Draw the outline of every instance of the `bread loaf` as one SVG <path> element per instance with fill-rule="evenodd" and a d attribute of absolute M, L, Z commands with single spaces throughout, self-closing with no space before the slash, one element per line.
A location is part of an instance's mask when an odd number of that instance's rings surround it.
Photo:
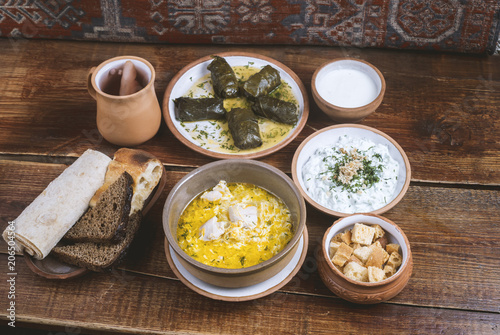
<path fill-rule="evenodd" d="M 95 206 L 101 194 L 113 183 L 117 180 L 122 173 L 126 171 L 132 176 L 133 182 L 133 198 L 132 196 L 130 215 L 143 209 L 144 203 L 159 182 L 163 172 L 163 168 L 161 162 L 151 154 L 141 150 L 125 148 L 117 150 L 112 161 L 109 165 L 104 184 L 102 186 L 91 199 L 90 204 L 91 208 Z"/>

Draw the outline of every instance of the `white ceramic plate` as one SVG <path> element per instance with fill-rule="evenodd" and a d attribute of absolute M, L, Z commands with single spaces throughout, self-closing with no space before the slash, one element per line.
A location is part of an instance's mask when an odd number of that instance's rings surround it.
<path fill-rule="evenodd" d="M 243 150 L 237 153 L 227 153 L 205 148 L 200 146 L 199 142 L 192 138 L 191 136 L 175 117 L 173 100 L 186 94 L 198 80 L 211 72 L 206 68 L 213 60 L 212 55 L 206 56 L 185 66 L 171 81 L 166 90 L 163 102 L 163 112 L 164 118 L 171 132 L 183 143 L 192 149 L 210 157 L 219 158 L 256 158 L 265 156 L 275 152 L 282 148 L 292 141 L 300 132 L 305 125 L 308 117 L 309 107 L 307 93 L 303 84 L 296 74 L 290 69 L 283 64 L 271 58 L 256 54 L 240 52 L 227 52 L 216 55 L 224 58 L 232 67 L 237 66 L 251 66 L 259 69 L 267 65 L 271 65 L 280 72 L 281 80 L 289 85 L 299 105 L 299 109 L 300 117 L 298 122 L 285 138 L 271 147 L 266 149 L 258 150 Z"/>
<path fill-rule="evenodd" d="M 292 163 L 292 176 L 301 193 L 310 204 L 324 213 L 338 217 L 344 217 L 354 213 L 344 213 L 325 207 L 317 202 L 307 190 L 302 177 L 303 173 L 303 167 L 311 155 L 319 148 L 335 144 L 340 136 L 347 135 L 353 137 L 357 137 L 369 139 L 375 143 L 380 143 L 386 145 L 392 158 L 397 161 L 400 167 L 395 192 L 385 206 L 370 211 L 370 213 L 377 214 L 381 214 L 387 211 L 397 204 L 403 197 L 408 189 L 411 177 L 411 170 L 409 161 L 404 151 L 398 143 L 386 134 L 374 128 L 356 124 L 342 124 L 324 128 L 316 132 L 305 139 L 295 152 Z"/>
<path fill-rule="evenodd" d="M 308 233 L 305 228 L 295 254 L 287 266 L 286 266 L 277 274 L 261 283 L 241 288 L 225 288 L 206 283 L 194 276 L 185 269 L 179 261 L 173 250 L 168 244 L 165 238 L 165 249 L 168 262 L 173 271 L 184 284 L 196 292 L 200 294 L 216 300 L 233 301 L 245 301 L 252 300 L 266 296 L 276 291 L 288 283 L 295 275 L 298 272 L 304 261 L 307 253 L 308 241 Z"/>

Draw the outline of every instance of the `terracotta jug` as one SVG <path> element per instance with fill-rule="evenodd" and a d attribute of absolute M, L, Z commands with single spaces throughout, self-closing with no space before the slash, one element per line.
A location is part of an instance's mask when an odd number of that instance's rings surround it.
<path fill-rule="evenodd" d="M 88 90 L 90 94 L 97 102 L 97 128 L 101 135 L 108 141 L 114 144 L 124 146 L 134 146 L 145 142 L 153 137 L 157 132 L 161 123 L 161 109 L 154 89 L 155 71 L 152 65 L 144 59 L 133 56 L 123 56 L 110 59 L 91 69 L 88 76 Z M 125 90 L 125 95 L 120 95 L 120 79 L 125 66 L 132 65 L 133 73 L 136 79 L 137 90 Z"/>

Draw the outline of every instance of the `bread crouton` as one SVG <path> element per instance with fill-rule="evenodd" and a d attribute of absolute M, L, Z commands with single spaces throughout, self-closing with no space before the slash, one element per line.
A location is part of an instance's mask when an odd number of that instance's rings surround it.
<path fill-rule="evenodd" d="M 378 239 L 384 236 L 385 236 L 385 232 L 381 226 L 377 224 L 370 226 L 375 229 L 374 240 Z"/>
<path fill-rule="evenodd" d="M 394 253 L 392 252 L 398 252 L 399 254 L 399 246 L 400 248 L 399 244 L 398 244 L 391 243 L 386 245 L 386 251 L 390 254 Z"/>
<path fill-rule="evenodd" d="M 368 281 L 371 282 L 377 282 L 381 281 L 385 279 L 385 272 L 381 268 L 370 266 L 368 266 Z"/>
<path fill-rule="evenodd" d="M 347 231 L 341 234 L 341 239 L 345 244 L 350 245 L 352 242 L 351 237 L 352 235 L 350 230 L 347 230 Z"/>
<path fill-rule="evenodd" d="M 370 267 L 376 267 L 382 269 L 382 265 L 386 262 L 384 262 L 384 257 L 386 253 L 381 247 L 376 246 L 371 248 L 372 250 L 368 259 L 365 264 L 365 266 Z"/>
<path fill-rule="evenodd" d="M 339 233 L 337 234 L 333 237 L 331 241 L 336 242 L 340 242 L 338 243 L 342 242 L 342 237 L 341 239 L 342 233 Z"/>
<path fill-rule="evenodd" d="M 375 240 L 376 244 L 378 242 L 384 250 L 386 248 L 388 241 L 386 236 L 383 236 Z"/>
<path fill-rule="evenodd" d="M 383 258 L 383 264 L 385 264 L 388 260 L 390 255 L 386 251 L 378 241 L 376 242 L 369 247 L 373 249 L 377 248 L 382 250 Z"/>
<path fill-rule="evenodd" d="M 364 266 L 364 263 L 358 258 L 354 255 L 351 255 L 347 262 L 347 263 L 350 262 L 355 262 L 362 266 Z"/>
<path fill-rule="evenodd" d="M 364 245 L 371 245 L 373 241 L 376 230 L 373 228 L 364 224 L 360 223 L 356 223 L 353 228 L 352 231 L 352 236 L 351 238 L 354 243 L 358 243 Z"/>
<path fill-rule="evenodd" d="M 368 269 L 365 267 L 355 262 L 349 262 L 344 268 L 344 275 L 351 279 L 363 282 L 368 282 Z"/>
<path fill-rule="evenodd" d="M 338 242 L 331 241 L 329 247 L 330 247 L 329 252 L 330 257 L 334 257 L 333 256 L 336 252 L 338 249 L 340 245 L 340 243 Z"/>
<path fill-rule="evenodd" d="M 353 249 L 345 243 L 341 243 L 335 254 L 332 259 L 333 263 L 339 266 L 344 266 L 344 265 L 350 257 L 352 255 Z"/>
<path fill-rule="evenodd" d="M 367 261 L 372 251 L 372 248 L 368 246 L 364 246 L 356 249 L 354 249 L 353 254 L 358 258 L 364 263 Z"/>
<path fill-rule="evenodd" d="M 350 246 L 354 249 L 352 250 L 355 250 L 361 247 L 362 246 L 358 243 L 354 243 Z"/>
<path fill-rule="evenodd" d="M 387 278 L 393 275 L 394 275 L 395 271 L 394 267 L 390 266 L 391 265 L 386 265 L 383 270 L 385 274 L 385 275 Z"/>
<path fill-rule="evenodd" d="M 392 252 L 390 255 L 388 262 L 387 260 L 387 265 L 391 266 L 395 269 L 397 269 L 402 263 L 402 256 L 397 252 Z"/>

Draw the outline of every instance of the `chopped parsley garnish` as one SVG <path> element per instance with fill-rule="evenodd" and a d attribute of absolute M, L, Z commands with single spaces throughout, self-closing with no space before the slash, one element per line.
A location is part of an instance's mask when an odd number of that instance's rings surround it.
<path fill-rule="evenodd" d="M 335 154 L 324 158 L 323 160 L 328 166 L 327 170 L 321 173 L 319 178 L 327 178 L 333 183 L 334 187 L 342 187 L 342 190 L 346 190 L 353 193 L 357 193 L 372 186 L 381 180 L 379 176 L 383 169 L 383 165 L 375 163 L 366 156 L 366 152 L 353 149 L 349 152 L 343 148 L 335 150 Z M 378 154 L 372 155 L 381 161 L 382 157 Z"/>

